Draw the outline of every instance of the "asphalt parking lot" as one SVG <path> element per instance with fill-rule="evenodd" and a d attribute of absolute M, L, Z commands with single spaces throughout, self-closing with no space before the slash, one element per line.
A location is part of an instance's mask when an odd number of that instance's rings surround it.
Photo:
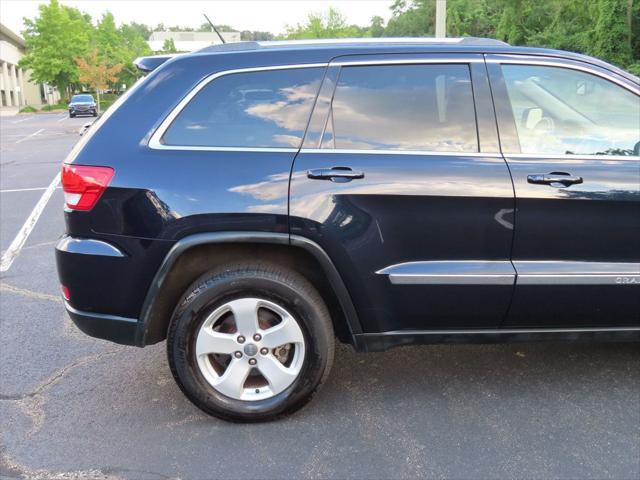
<path fill-rule="evenodd" d="M 62 193 L 58 187 L 47 202 L 38 221 L 10 267 L 0 275 L 0 476 L 42 478 L 185 478 L 545 478 L 640 479 L 640 349 L 637 344 L 542 344 L 410 347 L 376 354 L 357 354 L 347 347 L 339 347 L 330 380 L 305 409 L 279 422 L 254 425 L 229 424 L 205 415 L 187 401 L 174 383 L 166 363 L 164 343 L 140 350 L 92 339 L 77 331 L 63 310 L 54 262 L 54 243 L 63 230 Z M 0 118 L 0 247 L 5 252 L 59 170 L 61 161 L 79 138 L 76 130 L 88 120 L 59 113 Z"/>

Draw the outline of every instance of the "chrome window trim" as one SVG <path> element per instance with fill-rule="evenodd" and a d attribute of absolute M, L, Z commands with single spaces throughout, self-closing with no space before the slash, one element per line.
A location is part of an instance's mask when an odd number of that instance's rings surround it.
<path fill-rule="evenodd" d="M 297 152 L 299 148 L 277 147 L 238 147 L 175 145 L 166 145 L 161 142 L 162 137 L 171 124 L 193 98 L 205 87 L 210 83 L 220 77 L 233 74 L 266 71 L 283 70 L 307 68 L 326 68 L 329 63 L 313 63 L 311 64 L 297 64 L 242 68 L 238 69 L 225 70 L 209 75 L 195 86 L 172 110 L 165 118 L 152 135 L 148 143 L 148 148 L 159 150 L 202 151 L 230 151 L 253 152 Z"/>
<path fill-rule="evenodd" d="M 498 158 L 502 158 L 502 154 L 498 152 L 466 152 L 438 151 L 404 150 L 350 149 L 337 149 L 305 148 L 301 148 L 300 153 L 318 154 L 319 153 L 344 154 L 366 154 L 389 155 L 405 155 L 428 156 L 444 156 Z"/>
<path fill-rule="evenodd" d="M 425 64 L 460 64 L 464 65 L 472 63 L 484 63 L 484 59 L 478 54 L 460 54 L 456 56 L 437 58 L 405 58 L 393 59 L 349 60 L 340 60 L 331 62 L 331 66 L 339 66 L 341 67 L 356 66 L 398 65 Z M 387 55 L 401 55 L 400 53 Z"/>
<path fill-rule="evenodd" d="M 584 154 L 547 154 L 525 153 L 504 153 L 504 156 L 508 158 L 518 159 L 522 158 L 527 159 L 556 159 L 579 160 L 640 160 L 640 156 L 634 155 L 604 155 L 600 154 L 596 155 Z"/>
<path fill-rule="evenodd" d="M 487 261 L 471 260 L 469 261 L 420 261 L 397 264 L 386 267 L 376 272 L 376 274 L 387 275 L 391 283 L 395 285 L 514 285 L 516 274 L 512 264 L 509 260 L 499 261 Z"/>
<path fill-rule="evenodd" d="M 626 89 L 639 96 L 640 96 L 640 87 L 630 85 L 631 80 L 623 81 L 616 76 L 599 67 L 593 66 L 586 64 L 579 63 L 575 60 L 558 60 L 547 58 L 541 59 L 537 58 L 502 55 L 486 56 L 486 63 L 499 64 L 510 64 L 523 65 L 546 66 L 576 70 L 592 74 L 616 84 Z"/>

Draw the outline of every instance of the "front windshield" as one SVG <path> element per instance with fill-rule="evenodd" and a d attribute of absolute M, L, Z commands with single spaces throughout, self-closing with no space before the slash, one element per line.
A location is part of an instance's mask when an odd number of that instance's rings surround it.
<path fill-rule="evenodd" d="M 94 100 L 92 96 L 90 95 L 74 95 L 71 101 L 74 102 L 93 102 Z"/>

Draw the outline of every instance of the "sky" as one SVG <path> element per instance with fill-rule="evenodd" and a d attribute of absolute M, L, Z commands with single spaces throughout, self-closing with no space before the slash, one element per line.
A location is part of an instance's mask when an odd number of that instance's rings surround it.
<path fill-rule="evenodd" d="M 388 21 L 393 0 L 201 0 L 60 0 L 62 4 L 74 7 L 91 15 L 94 20 L 107 10 L 112 11 L 117 24 L 133 21 L 153 26 L 163 22 L 167 27 L 175 25 L 197 27 L 205 21 L 202 14 L 206 13 L 215 24 L 227 24 L 240 31 L 247 30 L 268 31 L 275 34 L 284 33 L 286 26 L 304 23 L 309 13 L 325 12 L 330 7 L 336 8 L 346 17 L 348 24 L 369 25 L 371 17 L 378 15 Z M 18 34 L 24 28 L 22 18 L 26 16 L 32 18 L 38 15 L 38 5 L 47 2 L 32 0 L 0 0 L 0 22 Z"/>

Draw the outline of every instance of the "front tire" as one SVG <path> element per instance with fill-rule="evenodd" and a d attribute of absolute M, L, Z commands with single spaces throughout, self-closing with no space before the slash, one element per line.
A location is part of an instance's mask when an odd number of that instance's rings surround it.
<path fill-rule="evenodd" d="M 305 405 L 327 377 L 333 361 L 334 349 L 334 333 L 329 313 L 319 293 L 304 276 L 277 265 L 252 263 L 221 268 L 204 275 L 189 288 L 179 303 L 170 323 L 167 344 L 170 368 L 179 387 L 194 404 L 207 413 L 226 420 L 246 422 L 271 420 L 285 414 L 291 413 Z"/>

